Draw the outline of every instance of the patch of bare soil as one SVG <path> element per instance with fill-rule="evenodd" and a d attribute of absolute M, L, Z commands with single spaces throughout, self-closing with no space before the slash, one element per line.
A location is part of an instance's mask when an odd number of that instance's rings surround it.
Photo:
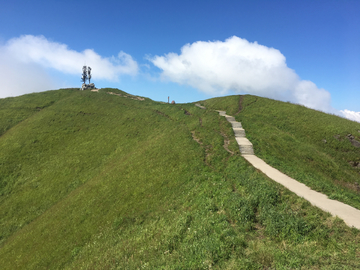
<path fill-rule="evenodd" d="M 211 151 L 212 146 L 210 145 L 206 146 L 205 147 L 205 152 L 204 163 L 208 166 L 212 168 L 213 168 L 209 162 L 208 161 L 212 154 L 210 151 Z M 195 131 L 191 131 L 192 136 L 193 140 L 194 140 L 198 143 L 203 147 L 204 147 L 203 144 L 200 139 L 197 138 L 195 134 Z"/>
<path fill-rule="evenodd" d="M 360 169 L 360 162 L 356 161 L 349 161 L 349 163 L 353 168 L 357 168 Z"/>
<path fill-rule="evenodd" d="M 136 100 L 143 101 L 146 99 L 138 96 L 128 95 L 117 94 L 113 92 L 107 92 L 108 94 L 115 95 L 122 97 L 130 98 L 131 99 Z"/>
<path fill-rule="evenodd" d="M 242 109 L 242 105 L 243 97 L 244 96 L 240 95 L 239 100 L 239 107 L 238 112 L 234 115 L 236 115 L 240 113 Z"/>
<path fill-rule="evenodd" d="M 185 115 L 192 115 L 190 112 L 184 109 L 180 109 L 183 110 Z"/>
<path fill-rule="evenodd" d="M 235 115 L 239 114 L 242 110 L 243 108 L 243 95 L 240 95 L 239 102 L 239 109 L 237 113 Z M 256 97 L 255 100 L 252 102 L 246 105 L 247 106 L 249 106 L 254 103 L 257 102 L 258 99 Z"/>
<path fill-rule="evenodd" d="M 202 145 L 202 141 L 201 143 L 200 139 L 198 139 L 195 135 L 195 131 L 191 131 L 192 137 L 195 141 L 201 145 Z"/>
<path fill-rule="evenodd" d="M 260 239 L 264 239 L 265 237 L 265 227 L 263 226 L 258 222 L 259 223 L 255 223 L 254 228 L 254 229 L 256 233 L 259 238 Z M 284 246 L 285 248 L 286 250 L 286 245 Z M 283 243 L 284 244 L 285 244 L 284 240 Z"/>
<path fill-rule="evenodd" d="M 327 227 L 332 228 L 334 224 L 334 222 L 336 219 L 336 217 L 330 216 L 332 217 L 328 217 L 325 221 L 324 223 Z"/>
<path fill-rule="evenodd" d="M 98 92 L 100 90 L 98 89 L 92 89 L 91 92 Z"/>
<path fill-rule="evenodd" d="M 198 103 L 197 103 L 194 105 L 202 109 L 206 109 L 207 108 Z"/>
<path fill-rule="evenodd" d="M 359 183 L 355 182 L 353 183 L 345 182 L 341 182 L 337 180 L 334 180 L 335 184 L 339 185 L 346 188 L 353 190 L 359 193 L 360 193 L 360 187 Z"/>
<path fill-rule="evenodd" d="M 230 143 L 230 141 L 228 137 L 227 137 L 225 133 L 222 132 L 220 133 L 221 135 L 224 139 L 224 143 L 223 145 L 224 149 L 232 155 L 234 155 L 234 152 L 229 149 L 228 147 Z"/>
<path fill-rule="evenodd" d="M 107 92 L 107 94 L 116 95 L 121 97 L 122 96 L 124 95 L 113 93 L 115 92 Z"/>
<path fill-rule="evenodd" d="M 158 110 L 155 110 L 156 113 L 162 116 L 164 116 L 171 120 L 172 120 L 171 117 L 164 113 Z"/>

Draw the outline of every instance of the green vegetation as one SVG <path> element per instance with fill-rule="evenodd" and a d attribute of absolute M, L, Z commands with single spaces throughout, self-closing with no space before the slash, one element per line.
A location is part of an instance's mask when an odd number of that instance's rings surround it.
<path fill-rule="evenodd" d="M 352 145 L 346 135 L 351 134 L 360 142 L 360 124 L 356 122 L 306 108 L 302 106 L 254 96 L 247 95 L 241 97 L 241 109 L 239 113 L 239 96 L 227 97 L 232 99 L 232 112 L 237 111 L 236 119 L 242 123 L 246 131 L 247 137 L 253 143 L 256 155 L 263 159 L 269 164 L 313 189 L 328 195 L 332 199 L 338 200 L 360 209 L 360 192 L 359 187 L 356 183 L 360 184 L 360 166 L 353 166 L 360 164 L 360 149 Z M 215 99 L 207 101 L 210 107 L 223 107 L 220 100 Z"/>
<path fill-rule="evenodd" d="M 101 89 L 99 93 L 72 89 L 65 89 L 0 100 L 0 236 L 0 269 L 259 269 L 269 268 L 284 269 L 304 268 L 351 269 L 360 268 L 360 230 L 348 228 L 341 220 L 331 217 L 267 178 L 248 164 L 240 155 L 230 124 L 214 110 L 203 110 L 191 104 L 164 104 L 147 99 L 139 101 L 117 89 Z M 226 109 L 230 115 L 239 112 L 239 97 L 227 97 L 201 102 L 215 109 Z M 257 153 L 255 142 L 256 134 L 249 130 L 244 115 L 251 108 L 251 97 L 244 97 L 243 108 L 237 116 L 243 123 Z"/>

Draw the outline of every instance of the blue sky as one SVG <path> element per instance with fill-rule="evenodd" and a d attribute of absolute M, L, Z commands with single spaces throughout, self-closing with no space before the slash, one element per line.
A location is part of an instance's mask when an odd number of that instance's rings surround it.
<path fill-rule="evenodd" d="M 337 114 L 360 121 L 360 1 L 193 1 L 53 1 L 15 1 L 2 2 L 0 13 L 0 73 L 3 86 L 0 90 L 0 97 L 14 96 L 30 92 L 69 87 L 80 87 L 81 67 L 86 63 L 93 68 L 93 81 L 97 87 L 115 87 L 130 93 L 148 97 L 160 101 L 167 101 L 167 97 L 178 102 L 191 102 L 216 96 L 248 93 L 306 105 L 313 108 Z"/>

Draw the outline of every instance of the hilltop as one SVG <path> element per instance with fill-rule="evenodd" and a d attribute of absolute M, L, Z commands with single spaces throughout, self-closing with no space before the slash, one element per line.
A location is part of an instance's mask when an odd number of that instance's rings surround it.
<path fill-rule="evenodd" d="M 355 182 L 360 182 L 359 168 L 360 150 L 351 141 L 360 139 L 360 124 L 295 105 L 253 96 L 232 96 L 199 101 L 208 109 L 204 110 L 191 104 L 166 104 L 135 96 L 116 89 L 101 89 L 97 92 L 62 89 L 0 100 L 0 263 L 3 269 L 133 269 L 141 268 L 186 269 L 214 269 L 313 268 L 360 268 L 360 231 L 347 226 L 340 220 L 316 208 L 266 177 L 247 163 L 241 156 L 230 125 L 214 109 L 225 110 L 243 124 L 257 155 L 276 168 L 317 190 L 360 209 L 360 200 Z"/>

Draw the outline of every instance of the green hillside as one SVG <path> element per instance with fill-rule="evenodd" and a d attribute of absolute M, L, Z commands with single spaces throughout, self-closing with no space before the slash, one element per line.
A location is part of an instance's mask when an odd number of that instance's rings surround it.
<path fill-rule="evenodd" d="M 225 99 L 212 99 L 205 102 L 210 108 L 219 107 L 226 108 L 236 116 L 236 120 L 242 122 L 248 138 L 254 145 L 255 154 L 272 166 L 312 188 L 327 195 L 332 199 L 339 200 L 360 210 L 360 123 L 352 121 L 306 108 L 302 106 L 254 96 L 247 95 L 245 96 L 232 96 Z M 347 136 L 351 134 L 354 138 L 353 144 Z"/>
<path fill-rule="evenodd" d="M 324 269 L 349 269 L 360 268 L 360 231 L 349 228 L 341 221 L 321 211 L 269 179 L 249 165 L 240 155 L 230 124 L 213 109 L 224 109 L 243 123 L 247 136 L 254 144 L 255 153 L 272 165 L 317 189 L 359 208 L 359 197 L 354 188 L 356 179 L 360 182 L 358 170 L 348 162 L 359 162 L 359 148 L 355 148 L 344 136 L 350 133 L 358 137 L 359 124 L 294 105 L 251 96 L 234 96 L 201 101 L 209 109 L 203 110 L 191 104 L 166 104 L 135 97 L 117 89 L 101 89 L 98 93 L 73 89 L 62 89 L 0 100 L 0 269 L 264 269 L 268 268 L 285 269 L 303 268 Z"/>

